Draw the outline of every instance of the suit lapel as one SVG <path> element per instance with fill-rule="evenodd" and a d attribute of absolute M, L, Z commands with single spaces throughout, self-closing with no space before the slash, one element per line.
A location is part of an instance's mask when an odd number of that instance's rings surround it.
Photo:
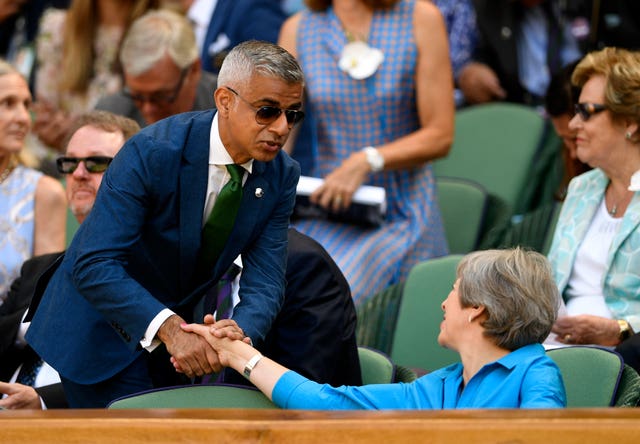
<path fill-rule="evenodd" d="M 193 275 L 197 259 L 197 252 L 200 246 L 203 211 L 206 197 L 208 174 L 209 144 L 210 131 L 213 114 L 208 112 L 204 117 L 196 119 L 187 139 L 182 159 L 183 164 L 180 170 L 179 210 L 180 214 L 179 228 L 180 232 L 180 284 L 183 295 L 191 288 Z"/>

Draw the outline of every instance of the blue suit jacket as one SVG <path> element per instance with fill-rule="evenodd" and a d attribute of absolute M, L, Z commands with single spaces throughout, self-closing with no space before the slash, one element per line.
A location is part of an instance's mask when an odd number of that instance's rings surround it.
<path fill-rule="evenodd" d="M 27 337 L 31 346 L 64 377 L 80 384 L 92 384 L 109 378 L 127 366 L 142 352 L 139 343 L 152 319 L 164 308 L 173 309 L 189 320 L 193 305 L 222 274 L 241 252 L 246 273 L 242 275 L 240 300 L 233 317 L 252 340 L 259 343 L 267 333 L 282 304 L 284 292 L 288 222 L 294 203 L 299 170 L 298 164 L 281 151 L 271 163 L 254 161 L 253 170 L 245 182 L 242 201 L 232 233 L 210 275 L 201 277 L 196 274 L 208 173 L 209 140 L 213 111 L 180 114 L 147 127 L 125 144 L 106 172 L 93 209 L 76 234 L 63 260 L 51 278 L 33 318 Z"/>
<path fill-rule="evenodd" d="M 203 46 L 201 57 L 204 69 L 210 72 L 217 73 L 223 58 L 233 47 L 244 41 L 254 39 L 277 43 L 279 32 L 286 16 L 281 7 L 279 1 L 269 0 L 218 0 L 211 18 Z"/>

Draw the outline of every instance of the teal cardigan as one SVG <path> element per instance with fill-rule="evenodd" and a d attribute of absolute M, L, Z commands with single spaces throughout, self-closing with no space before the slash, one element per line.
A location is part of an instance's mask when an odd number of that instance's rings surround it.
<path fill-rule="evenodd" d="M 640 330 L 640 193 L 636 191 L 623 217 L 622 223 L 609 251 L 606 264 L 607 268 L 602 284 L 606 303 L 615 318 L 627 320 L 636 332 Z M 571 182 L 561 211 L 548 257 L 551 263 L 560 293 L 564 293 L 572 270 L 577 251 L 587 232 L 595 213 L 602 201 L 609 179 L 600 169 L 595 169 L 574 178 Z"/>

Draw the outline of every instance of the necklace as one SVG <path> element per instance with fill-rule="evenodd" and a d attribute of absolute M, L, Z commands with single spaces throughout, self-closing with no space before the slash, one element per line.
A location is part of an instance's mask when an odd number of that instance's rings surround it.
<path fill-rule="evenodd" d="M 633 193 L 629 194 L 626 192 L 627 193 L 620 198 L 614 203 L 613 204 L 610 210 L 607 210 L 610 216 L 615 217 L 618 213 L 618 207 L 623 205 L 626 200 L 628 202 L 628 198 L 632 197 Z M 613 191 L 609 191 L 609 201 L 613 201 Z M 606 203 L 605 201 L 605 205 L 606 207 Z"/>
<path fill-rule="evenodd" d="M 0 173 L 0 184 L 4 183 L 13 170 L 13 166 L 14 165 L 10 164 Z"/>

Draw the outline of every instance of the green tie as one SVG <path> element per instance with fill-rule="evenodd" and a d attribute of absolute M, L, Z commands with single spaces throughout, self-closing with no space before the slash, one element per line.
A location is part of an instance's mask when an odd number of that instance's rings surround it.
<path fill-rule="evenodd" d="M 242 195 L 242 180 L 244 173 L 244 169 L 239 165 L 233 164 L 225 165 L 231 177 L 231 178 L 220 191 L 217 197 L 213 208 L 202 230 L 202 244 L 200 254 L 200 260 L 206 271 L 213 267 L 219 256 L 232 230 L 237 213 L 240 206 Z"/>

